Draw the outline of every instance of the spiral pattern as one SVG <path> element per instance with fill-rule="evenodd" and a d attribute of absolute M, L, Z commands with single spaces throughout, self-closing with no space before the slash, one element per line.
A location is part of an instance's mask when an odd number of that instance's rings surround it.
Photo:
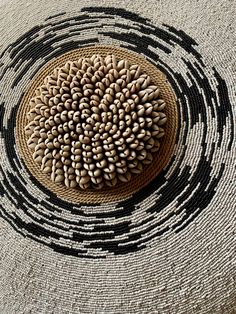
<path fill-rule="evenodd" d="M 125 182 L 130 181 L 132 174 L 140 174 L 144 166 L 151 163 L 153 159 L 152 153 L 157 152 L 160 146 L 159 140 L 164 134 L 163 126 L 167 120 L 166 116 L 162 111 L 165 106 L 165 102 L 159 98 L 159 88 L 151 83 L 151 78 L 141 70 L 140 65 L 130 65 L 127 60 L 117 60 L 114 55 L 109 55 L 104 59 L 98 55 L 94 55 L 90 58 L 81 58 L 76 62 L 68 62 L 61 68 L 54 69 L 54 73 L 44 79 L 44 84 L 37 89 L 34 96 L 30 101 L 30 110 L 28 114 L 29 123 L 24 130 L 29 137 L 27 144 L 32 151 L 34 159 L 41 167 L 43 173 L 50 174 L 51 180 L 57 183 L 64 183 L 66 187 L 75 188 L 78 184 L 81 189 L 93 188 L 100 189 L 105 185 L 113 187 L 118 181 Z"/>
<path fill-rule="evenodd" d="M 5 49 L 1 57 L 0 82 L 8 88 L 2 89 L 1 99 L 2 103 L 0 119 L 2 144 L 4 148 L 2 154 L 5 162 L 1 164 L 0 214 L 20 233 L 42 243 L 61 253 L 90 258 L 104 258 L 109 254 L 127 254 L 145 249 L 159 239 L 181 231 L 189 226 L 202 211 L 211 206 L 216 194 L 220 191 L 225 172 L 232 158 L 232 146 L 234 133 L 231 101 L 226 84 L 216 69 L 205 62 L 197 43 L 183 31 L 167 25 L 155 26 L 148 20 L 132 12 L 115 8 L 91 7 L 84 9 L 75 16 L 63 12 L 58 16 L 51 16 L 43 23 L 34 27 Z M 166 74 L 174 89 L 178 99 L 179 111 L 179 129 L 173 156 L 168 165 L 159 176 L 141 191 L 127 199 L 109 204 L 72 204 L 59 198 L 41 185 L 27 170 L 16 149 L 14 133 L 17 110 L 27 85 L 44 64 L 64 53 L 76 48 L 100 43 L 107 44 L 111 43 L 134 51 L 144 56 Z"/>

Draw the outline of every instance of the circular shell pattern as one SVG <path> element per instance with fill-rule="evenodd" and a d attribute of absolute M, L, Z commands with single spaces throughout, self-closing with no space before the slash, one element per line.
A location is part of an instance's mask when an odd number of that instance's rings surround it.
<path fill-rule="evenodd" d="M 139 65 L 132 65 L 126 60 L 117 60 L 113 54 L 103 58 L 99 55 L 94 55 L 90 58 L 81 58 L 77 61 L 68 61 L 63 67 L 54 69 L 53 73 L 44 79 L 44 84 L 36 89 L 34 97 L 30 99 L 29 105 L 30 109 L 27 116 L 28 123 L 25 129 L 28 140 L 27 144 L 32 152 L 35 162 L 39 164 L 43 173 L 50 175 L 51 180 L 56 183 L 63 183 L 67 187 L 79 187 L 83 189 L 91 188 L 100 189 L 106 185 L 111 187 L 120 182 L 128 182 L 133 175 L 141 173 L 144 167 L 152 162 L 153 154 L 159 150 L 160 144 L 160 139 L 164 134 L 163 126 L 167 119 L 163 110 L 165 106 L 165 101 L 160 99 L 158 86 L 152 84 L 151 77 L 144 72 Z"/>

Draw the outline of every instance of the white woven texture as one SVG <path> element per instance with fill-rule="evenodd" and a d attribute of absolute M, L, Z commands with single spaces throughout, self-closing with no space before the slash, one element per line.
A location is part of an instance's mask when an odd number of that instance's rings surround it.
<path fill-rule="evenodd" d="M 16 205 L 4 191 L 0 193 L 2 209 L 0 213 L 0 314 L 92 314 L 151 313 L 170 314 L 232 314 L 236 313 L 236 256 L 235 233 L 236 228 L 235 189 L 235 134 L 230 149 L 226 148 L 230 136 L 232 137 L 232 123 L 226 118 L 222 135 L 221 144 L 215 148 L 211 163 L 209 180 L 219 179 L 210 200 L 199 214 L 180 232 L 168 232 L 150 239 L 143 248 L 123 254 L 92 249 L 88 252 L 96 259 L 61 253 L 51 247 L 49 243 L 57 243 L 50 236 L 44 241 L 35 241 L 30 235 L 30 230 L 18 232 L 19 226 L 14 228 L 5 217 L 5 213 L 12 217 L 21 211 L 21 204 Z M 235 16 L 236 7 L 235 2 L 230 0 L 208 1 L 202 0 L 198 1 L 182 0 L 155 1 L 147 0 L 143 2 L 137 0 L 127 1 L 57 1 L 53 0 L 31 1 L 8 0 L 0 2 L 0 53 L 33 27 L 43 24 L 48 17 L 62 12 L 71 17 L 79 15 L 83 7 L 105 7 L 122 8 L 146 19 L 153 25 L 160 27 L 165 24 L 181 30 L 196 41 L 198 52 L 204 61 L 208 78 L 217 89 L 209 70 L 215 68 L 227 85 L 228 97 L 235 123 Z M 201 146 L 198 141 L 203 131 L 200 118 L 198 123 L 188 129 L 186 142 L 184 164 L 191 167 L 190 176 L 196 169 Z M 12 69 L 0 84 L 0 91 L 6 104 L 11 97 L 12 104 L 17 103 L 19 94 L 30 81 L 30 77 L 10 91 L 8 85 L 15 77 L 15 73 Z M 183 64 L 179 57 L 182 53 L 180 46 L 175 46 L 170 56 L 160 55 L 170 67 L 182 70 Z M 214 126 L 218 123 L 208 110 L 209 127 L 207 131 L 206 144 L 219 141 L 219 133 Z M 139 220 L 142 215 L 142 209 L 152 205 L 155 198 L 155 192 L 140 201 L 140 208 L 132 218 Z M 44 199 L 44 193 L 30 185 L 28 177 L 23 168 L 18 170 L 27 183 L 26 188 L 31 195 L 37 195 L 38 199 Z M 0 137 L 0 163 L 4 170 L 10 169 L 9 162 L 6 156 L 4 136 Z M 176 160 L 166 176 L 171 178 L 171 172 L 178 168 L 178 160 L 181 156 L 180 151 L 184 150 L 184 145 L 177 142 L 175 149 Z M 168 203 L 161 213 L 156 214 L 157 220 L 167 213 L 177 211 L 177 198 Z M 98 35 L 102 44 L 117 44 L 116 39 Z M 11 104 L 6 109 L 3 124 L 7 125 Z M 113 211 L 113 206 L 105 205 L 105 212 Z M 87 31 L 83 38 L 89 38 L 95 34 Z M 8 54 L 5 52 L 3 62 L 8 63 Z M 31 68 L 40 67 L 40 59 Z M 4 178 L 1 174 L 0 180 L 6 188 Z M 224 171 L 219 175 L 222 163 L 224 163 Z M 112 31 L 115 27 L 111 25 L 106 29 Z M 59 16 L 52 21 L 59 21 L 63 16 Z M 207 145 L 206 156 L 211 156 Z M 88 215 L 92 209 L 83 209 Z M 179 220 L 174 217 L 171 226 Z M 153 227 L 153 221 L 144 228 Z M 99 209 L 95 207 L 92 211 L 99 213 Z M 178 187 L 172 186 L 174 192 Z M 116 17 L 117 24 L 120 18 Z M 190 60 L 194 58 L 191 53 Z M 194 136 L 199 133 L 199 138 Z M 42 209 L 40 204 L 37 209 Z M 23 217 L 23 211 L 19 216 Z M 181 204 L 186 201 L 182 199 Z"/>

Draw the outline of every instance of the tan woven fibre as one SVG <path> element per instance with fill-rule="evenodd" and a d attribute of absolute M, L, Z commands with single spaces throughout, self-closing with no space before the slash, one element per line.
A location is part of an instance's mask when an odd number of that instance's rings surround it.
<path fill-rule="evenodd" d="M 141 56 L 126 49 L 110 46 L 97 45 L 84 48 L 76 49 L 64 54 L 45 65 L 33 80 L 25 94 L 20 105 L 17 115 L 16 128 L 16 140 L 18 149 L 23 160 L 26 166 L 32 174 L 41 184 L 61 198 L 76 203 L 105 203 L 125 199 L 141 189 L 157 176 L 166 165 L 170 159 L 173 149 L 176 135 L 178 118 L 176 102 L 176 97 L 165 75 L 153 65 Z M 133 64 L 139 64 L 144 71 L 151 77 L 153 83 L 160 87 L 160 97 L 165 100 L 166 106 L 164 111 L 167 116 L 167 123 L 164 125 L 165 135 L 161 141 L 161 146 L 159 151 L 153 155 L 153 162 L 145 168 L 141 174 L 134 176 L 128 183 L 120 183 L 111 188 L 107 187 L 101 190 L 86 190 L 67 188 L 63 185 L 59 185 L 52 182 L 47 174 L 42 173 L 38 164 L 33 160 L 32 153 L 27 145 L 27 139 L 24 129 L 27 124 L 27 113 L 29 110 L 29 101 L 34 95 L 36 88 L 42 84 L 45 77 L 53 72 L 54 68 L 63 66 L 68 61 L 74 61 L 82 57 L 90 57 L 95 54 L 100 54 L 103 58 L 108 54 L 114 54 L 119 59 L 125 59 L 129 61 Z"/>

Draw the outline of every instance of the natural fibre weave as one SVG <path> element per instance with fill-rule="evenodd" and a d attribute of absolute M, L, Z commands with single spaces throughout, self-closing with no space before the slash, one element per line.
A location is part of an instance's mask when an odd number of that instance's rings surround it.
<path fill-rule="evenodd" d="M 56 194 L 72 202 L 87 203 L 96 203 L 116 201 L 120 199 L 126 198 L 140 189 L 157 176 L 159 172 L 163 169 L 172 153 L 176 135 L 178 118 L 175 97 L 174 93 L 162 72 L 159 71 L 145 59 L 123 49 L 109 46 L 96 45 L 94 46 L 73 50 L 65 54 L 46 65 L 42 72 L 33 80 L 32 84 L 25 95 L 19 108 L 16 123 L 16 135 L 19 148 L 27 166 L 33 174 L 41 182 L 43 186 L 48 187 Z M 41 171 L 32 158 L 28 157 L 32 153 L 28 150 L 26 133 L 22 131 L 27 123 L 27 118 L 28 102 L 37 87 L 46 75 L 46 73 L 50 73 L 56 64 L 62 64 L 68 59 L 72 60 L 78 58 L 79 55 L 95 53 L 95 52 L 106 55 L 109 51 L 113 53 L 118 57 L 129 57 L 129 62 L 135 62 L 143 67 L 158 85 L 161 90 L 160 95 L 165 98 L 165 112 L 168 117 L 168 124 L 165 130 L 165 140 L 161 146 L 162 153 L 155 155 L 152 165 L 138 176 L 135 176 L 125 184 L 121 184 L 116 187 L 106 189 L 105 187 L 94 194 L 94 190 L 70 189 L 65 189 L 63 185 L 52 185 L 50 180 Z"/>
<path fill-rule="evenodd" d="M 236 314 L 236 256 L 235 233 L 236 228 L 235 167 L 235 28 L 236 1 L 175 0 L 159 1 L 104 1 L 46 0 L 38 1 L 0 0 L 0 246 L 0 314 L 7 314 L 91 314 L 142 313 L 179 314 Z M 17 143 L 17 113 L 28 87 L 43 67 L 72 50 L 93 45 L 102 45 L 121 48 L 143 57 L 166 76 L 176 96 L 178 116 L 175 144 L 167 163 L 158 175 L 142 188 L 128 196 L 114 201 L 104 200 L 100 203 L 87 203 L 86 198 L 72 202 L 55 193 L 39 181 L 28 168 L 20 154 Z"/>

